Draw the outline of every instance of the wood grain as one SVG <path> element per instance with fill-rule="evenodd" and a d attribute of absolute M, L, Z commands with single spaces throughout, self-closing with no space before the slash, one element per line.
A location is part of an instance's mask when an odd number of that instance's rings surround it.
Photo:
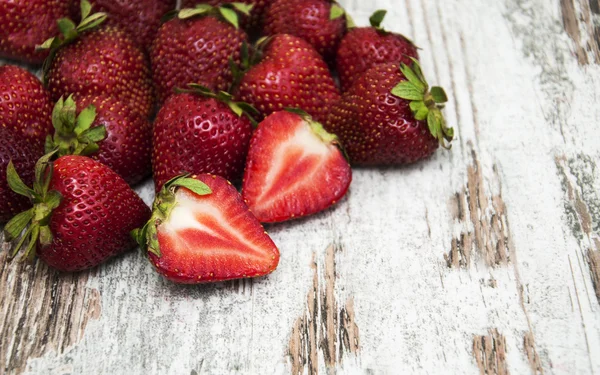
<path fill-rule="evenodd" d="M 451 96 L 444 113 L 458 135 L 451 152 L 440 151 L 429 160 L 408 167 L 357 169 L 349 196 L 332 209 L 310 218 L 267 228 L 283 254 L 277 271 L 265 279 L 192 287 L 172 285 L 157 276 L 141 252 L 133 252 L 82 275 L 56 275 L 38 262 L 31 266 L 5 262 L 6 244 L 0 260 L 0 312 L 0 374 L 395 374 L 399 373 L 600 374 L 600 273 L 600 177 L 599 168 L 600 76 L 597 29 L 600 6 L 598 0 L 405 0 L 339 1 L 362 26 L 377 8 L 390 9 L 384 27 L 406 34 L 422 48 L 419 53 L 429 83 L 445 87 Z M 136 189 L 148 204 L 153 199 L 151 183 Z"/>

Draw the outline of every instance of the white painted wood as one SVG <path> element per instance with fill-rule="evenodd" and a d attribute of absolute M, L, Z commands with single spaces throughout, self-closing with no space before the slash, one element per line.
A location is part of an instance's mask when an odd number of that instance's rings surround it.
<path fill-rule="evenodd" d="M 599 112 L 600 66 L 578 64 L 574 44 L 562 26 L 561 2 L 542 0 L 469 1 L 465 0 L 340 1 L 361 25 L 375 9 L 390 9 L 385 27 L 409 35 L 421 48 L 422 63 L 431 83 L 443 85 L 452 97 L 444 113 L 459 135 L 451 152 L 440 151 L 432 159 L 411 167 L 356 170 L 350 195 L 334 209 L 311 218 L 267 228 L 283 254 L 277 272 L 261 280 L 193 287 L 172 285 L 159 277 L 140 252 L 133 252 L 90 273 L 84 288 L 98 291 L 101 313 L 85 325 L 81 339 L 59 353 L 49 347 L 41 357 L 28 358 L 25 374 L 280 374 L 296 369 L 289 354 L 293 326 L 311 310 L 310 294 L 317 285 L 317 295 L 332 291 L 336 306 L 329 300 L 316 312 L 317 336 L 331 341 L 337 335 L 335 364 L 328 369 L 325 342 L 315 347 L 318 373 L 378 374 L 421 373 L 476 373 L 481 370 L 472 349 L 478 335 L 486 336 L 494 328 L 505 338 L 507 370 L 514 375 L 532 372 L 523 339 L 530 332 L 543 372 L 555 374 L 600 374 L 600 304 L 595 294 L 586 252 L 599 237 L 600 173 L 594 166 L 600 158 Z M 471 187 L 469 177 L 477 163 L 484 198 L 498 197 L 498 202 L 477 213 L 482 221 L 500 217 L 509 246 L 509 263 L 489 267 L 482 252 L 474 250 L 470 266 L 450 269 L 443 257 L 451 252 L 452 240 L 466 233 L 475 236 L 476 222 L 453 214 L 455 195 Z M 339 348 L 339 315 L 333 329 L 327 329 L 327 313 L 349 306 L 353 300 L 354 322 L 358 328 L 358 352 Z M 574 196 L 580 195 L 588 216 L 570 212 L 569 185 Z M 12 338 L 2 336 L 0 352 L 14 353 Z M 153 197 L 149 183 L 138 190 L 149 204 Z M 590 231 L 577 230 L 577 223 L 587 217 L 591 220 Z M 577 10 L 588 2 L 576 0 Z M 310 364 L 298 368 L 309 374 Z M 20 296 L 20 307 L 28 301 Z"/>

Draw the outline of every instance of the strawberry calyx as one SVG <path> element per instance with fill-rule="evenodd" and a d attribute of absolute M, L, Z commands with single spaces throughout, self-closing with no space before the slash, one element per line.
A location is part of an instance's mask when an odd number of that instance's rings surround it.
<path fill-rule="evenodd" d="M 51 152 L 39 159 L 35 167 L 35 178 L 33 188 L 27 187 L 16 171 L 11 160 L 7 167 L 7 181 L 10 188 L 16 193 L 29 198 L 33 203 L 33 207 L 13 217 L 4 227 L 5 237 L 7 241 L 19 240 L 10 256 L 13 259 L 28 239 L 25 250 L 25 258 L 32 259 L 35 254 L 35 247 L 38 242 L 43 246 L 49 245 L 54 240 L 49 225 L 53 210 L 60 205 L 63 196 L 57 191 L 49 189 L 53 174 L 53 167 L 50 161 L 55 152 Z"/>
<path fill-rule="evenodd" d="M 401 64 L 400 69 L 406 79 L 394 87 L 391 91 L 392 94 L 400 98 L 410 101 L 410 107 L 416 120 L 422 121 L 426 120 L 430 131 L 433 136 L 438 139 L 441 146 L 447 149 L 451 148 L 450 143 L 454 136 L 454 132 L 453 128 L 449 128 L 441 111 L 448 100 L 448 98 L 443 88 L 436 86 L 430 87 L 425 79 L 419 62 L 415 59 L 411 58 L 413 62 L 412 68 L 405 64 Z"/>
<path fill-rule="evenodd" d="M 204 16 L 211 15 L 219 17 L 232 25 L 237 29 L 239 29 L 239 19 L 238 12 L 247 16 L 249 16 L 254 4 L 247 4 L 239 2 L 221 4 L 220 6 L 216 7 L 206 4 L 199 4 L 192 8 L 186 8 L 182 9 L 176 13 L 179 19 L 187 19 L 198 16 Z M 172 16 L 172 18 L 175 14 L 175 12 Z"/>
<path fill-rule="evenodd" d="M 330 20 L 334 20 L 340 18 L 344 16 L 346 20 L 346 24 L 348 29 L 357 27 L 353 19 L 348 12 L 345 11 L 337 2 L 333 2 L 331 6 L 330 13 Z"/>
<path fill-rule="evenodd" d="M 193 83 L 187 85 L 188 89 L 175 88 L 175 91 L 179 93 L 190 93 L 200 95 L 209 98 L 213 98 L 226 104 L 238 117 L 245 116 L 248 118 L 255 128 L 259 124 L 253 116 L 258 115 L 259 111 L 250 104 L 243 102 L 236 102 L 231 94 L 224 91 L 220 91 L 216 93 L 204 86 Z"/>
<path fill-rule="evenodd" d="M 65 17 L 57 20 L 58 29 L 62 35 L 50 38 L 40 45 L 37 49 L 50 51 L 49 55 L 45 60 L 42 68 L 44 83 L 46 83 L 47 73 L 58 49 L 74 41 L 85 31 L 95 28 L 104 22 L 107 18 L 107 14 L 103 12 L 91 13 L 92 7 L 88 0 L 81 0 L 80 6 L 81 10 L 81 22 L 77 25 L 70 19 Z"/>
<path fill-rule="evenodd" d="M 387 10 L 378 10 L 373 13 L 369 19 L 371 26 L 379 33 L 385 35 L 390 34 L 390 32 L 381 26 L 381 25 L 387 14 Z M 421 49 L 410 39 L 403 35 L 400 35 L 418 49 Z"/>
<path fill-rule="evenodd" d="M 175 177 L 164 184 L 161 190 L 154 200 L 152 215 L 149 221 L 142 228 L 134 229 L 130 234 L 143 250 L 144 250 L 152 253 L 161 258 L 160 246 L 158 242 L 158 227 L 164 222 L 168 221 L 172 210 L 177 206 L 176 195 L 176 191 L 182 187 L 186 188 L 198 195 L 208 195 L 212 193 L 211 189 L 207 185 L 187 174 Z"/>
<path fill-rule="evenodd" d="M 107 133 L 104 125 L 91 127 L 96 117 L 96 110 L 95 106 L 91 105 L 84 109 L 77 115 L 76 113 L 77 107 L 72 95 L 65 100 L 61 97 L 55 105 L 52 114 L 52 121 L 55 131 L 54 136 L 48 135 L 45 142 L 45 148 L 46 154 L 57 149 L 57 156 L 74 155 L 81 155 L 86 156 L 97 152 L 100 149 L 98 143 L 106 138 Z"/>

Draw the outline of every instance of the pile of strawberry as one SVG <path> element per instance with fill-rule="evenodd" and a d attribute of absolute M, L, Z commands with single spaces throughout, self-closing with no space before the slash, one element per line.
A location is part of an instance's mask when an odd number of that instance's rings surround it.
<path fill-rule="evenodd" d="M 335 0 L 246 0 L 242 2 L 182 0 L 184 9 L 174 10 L 176 0 L 82 0 L 78 7 L 69 0 L 36 0 L 17 2 L 0 1 L 0 57 L 43 66 L 43 81 L 16 65 L 0 66 L 0 223 L 5 222 L 6 239 L 15 240 L 12 257 L 22 248 L 26 257 L 37 256 L 60 271 L 78 271 L 93 267 L 140 244 L 159 273 L 177 283 L 199 283 L 267 275 L 277 267 L 280 253 L 260 223 L 276 223 L 321 212 L 343 199 L 350 186 L 353 166 L 396 165 L 416 162 L 432 155 L 439 146 L 448 147 L 454 131 L 447 127 L 441 110 L 448 97 L 440 87 L 430 87 L 421 72 L 416 48 L 409 39 L 380 27 L 386 11 L 374 12 L 370 27 L 357 27 Z M 151 211 L 131 188 L 152 173 L 157 195 Z"/>

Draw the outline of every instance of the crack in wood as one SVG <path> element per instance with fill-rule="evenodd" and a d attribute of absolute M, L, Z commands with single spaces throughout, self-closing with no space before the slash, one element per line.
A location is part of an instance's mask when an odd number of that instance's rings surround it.
<path fill-rule="evenodd" d="M 600 26 L 594 20 L 594 15 L 598 15 L 599 4 L 598 0 L 560 0 L 563 24 L 563 27 L 575 45 L 575 54 L 580 65 L 586 65 L 592 63 L 600 64 Z"/>
<path fill-rule="evenodd" d="M 538 354 L 536 350 L 535 341 L 532 332 L 528 332 L 524 335 L 523 344 L 524 348 L 531 371 L 532 374 L 543 374 L 543 369 L 541 361 Z"/>
<path fill-rule="evenodd" d="M 587 260 L 591 280 L 597 300 L 600 304 L 600 198 L 597 193 L 594 184 L 596 172 L 596 165 L 593 159 L 583 154 L 580 154 L 570 159 L 563 155 L 555 158 L 556 165 L 561 178 L 561 182 L 565 197 L 563 205 L 568 225 L 573 235 L 577 240 L 582 253 Z"/>
<path fill-rule="evenodd" d="M 490 329 L 487 336 L 475 336 L 473 339 L 473 354 L 481 375 L 509 375 L 506 358 L 507 349 L 505 337 L 499 333 L 498 329 Z"/>
<path fill-rule="evenodd" d="M 306 309 L 302 316 L 297 319 L 293 325 L 289 345 L 289 355 L 291 359 L 291 374 L 303 374 L 306 370 L 308 374 L 318 374 L 320 353 L 322 356 L 327 369 L 333 369 L 342 364 L 345 354 L 350 353 L 356 355 L 360 347 L 359 330 L 355 321 L 354 302 L 352 297 L 348 298 L 343 306 L 339 309 L 335 294 L 336 269 L 335 254 L 340 248 L 333 244 L 326 249 L 323 278 L 319 278 L 319 267 L 314 253 L 311 265 L 313 272 L 313 285 L 307 295 Z"/>
<path fill-rule="evenodd" d="M 41 260 L 34 263 L 21 262 L 19 258 L 9 263 L 7 256 L 10 244 L 4 242 L 0 234 L 0 243 L 2 243 L 0 278 L 0 315 L 4 317 L 0 322 L 0 373 L 20 374 L 27 370 L 27 359 L 40 357 L 49 351 L 62 353 L 82 339 L 89 321 L 99 319 L 101 314 L 101 299 L 98 290 L 86 287 L 89 272 L 74 274 L 62 274 L 50 269 Z"/>
<path fill-rule="evenodd" d="M 488 267 L 505 266 L 510 262 L 510 233 L 507 222 L 506 209 L 501 193 L 494 195 L 487 193 L 484 176 L 481 164 L 471 142 L 467 143 L 471 149 L 472 163 L 467 169 L 467 182 L 465 188 L 455 194 L 451 199 L 450 203 L 453 219 L 461 224 L 462 228 L 461 234 L 452 239 L 450 253 L 444 256 L 449 268 L 469 268 L 472 262 L 473 254 L 477 254 Z M 499 184 L 500 179 L 496 167 L 494 167 L 492 180 Z"/>

